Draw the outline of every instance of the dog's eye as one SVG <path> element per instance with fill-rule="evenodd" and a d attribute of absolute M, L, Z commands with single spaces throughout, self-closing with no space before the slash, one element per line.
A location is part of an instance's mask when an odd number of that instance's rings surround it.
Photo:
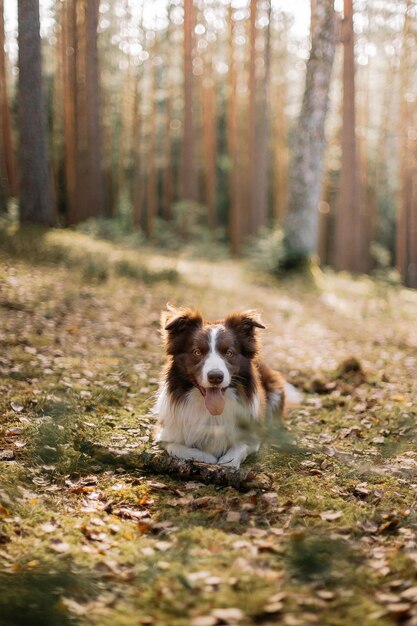
<path fill-rule="evenodd" d="M 234 353 L 232 349 L 228 349 L 226 352 L 226 357 L 230 358 L 230 357 L 234 356 Z"/>
<path fill-rule="evenodd" d="M 201 356 L 201 350 L 197 348 L 193 350 L 193 355 L 197 357 L 200 356 Z"/>

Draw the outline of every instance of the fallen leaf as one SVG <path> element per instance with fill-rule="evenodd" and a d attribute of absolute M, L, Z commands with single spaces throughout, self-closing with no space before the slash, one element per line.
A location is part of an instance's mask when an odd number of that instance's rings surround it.
<path fill-rule="evenodd" d="M 62 541 L 58 541 L 51 544 L 51 547 L 55 552 L 64 554 L 70 552 L 71 548 L 70 544 L 66 542 Z"/>
<path fill-rule="evenodd" d="M 218 622 L 217 618 L 213 616 L 208 615 L 206 616 L 201 616 L 193 618 L 190 622 L 190 626 L 214 626 L 219 623 Z"/>
<path fill-rule="evenodd" d="M 324 600 L 331 600 L 335 598 L 336 596 L 337 595 L 333 592 L 329 590 L 318 590 L 316 593 L 316 595 L 320 598 Z"/>
<path fill-rule="evenodd" d="M 49 522 L 43 523 L 40 527 L 43 532 L 48 533 L 55 532 L 53 531 L 57 530 L 57 526 Z"/>
<path fill-rule="evenodd" d="M 237 608 L 221 608 L 212 610 L 212 615 L 226 624 L 235 624 L 242 620 L 244 616 L 243 612 Z"/>
<path fill-rule="evenodd" d="M 18 413 L 22 412 L 24 409 L 23 405 L 19 404 L 21 403 L 15 402 L 14 401 L 10 403 L 10 405 L 13 410 L 14 411 Z"/>
<path fill-rule="evenodd" d="M 268 604 L 264 607 L 263 612 L 269 614 L 273 614 L 281 612 L 285 605 L 281 602 L 274 602 Z"/>
<path fill-rule="evenodd" d="M 0 461 L 9 461 L 14 459 L 15 458 L 15 454 L 13 450 L 7 449 L 5 450 L 0 450 Z"/>
<path fill-rule="evenodd" d="M 10 515 L 10 510 L 2 504 L 0 502 L 0 518 L 7 517 Z"/>
<path fill-rule="evenodd" d="M 392 604 L 388 604 L 386 607 L 387 611 L 392 614 L 396 616 L 402 616 L 408 613 L 411 609 L 411 604 L 409 603 L 394 603 Z"/>
<path fill-rule="evenodd" d="M 18 427 L 14 427 L 14 428 L 9 429 L 5 432 L 5 436 L 8 437 L 13 437 L 21 435 L 22 431 L 22 429 Z"/>
<path fill-rule="evenodd" d="M 340 511 L 335 511 L 329 510 L 321 513 L 320 514 L 320 518 L 325 521 L 334 521 L 340 518 L 344 514 Z"/>
<path fill-rule="evenodd" d="M 417 588 L 416 586 L 408 588 L 400 593 L 401 598 L 408 600 L 411 602 L 417 602 Z"/>

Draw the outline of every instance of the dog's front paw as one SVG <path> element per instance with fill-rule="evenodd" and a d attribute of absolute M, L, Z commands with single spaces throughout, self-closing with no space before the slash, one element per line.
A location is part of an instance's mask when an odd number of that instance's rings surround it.
<path fill-rule="evenodd" d="M 218 464 L 224 465 L 238 469 L 239 468 L 242 461 L 242 459 L 235 453 L 237 452 L 232 449 L 231 449 L 226 453 L 218 460 Z"/>
<path fill-rule="evenodd" d="M 193 460 L 195 460 L 210 464 L 216 464 L 218 463 L 217 458 L 213 455 L 209 453 L 201 452 L 201 458 L 197 458 Z"/>
<path fill-rule="evenodd" d="M 238 444 L 228 450 L 218 461 L 219 464 L 229 466 L 227 467 L 239 468 L 241 463 L 245 460 L 248 455 L 249 450 L 247 444 Z"/>
<path fill-rule="evenodd" d="M 166 447 L 167 452 L 172 456 L 181 459 L 186 460 L 190 460 L 212 464 L 217 464 L 217 458 L 213 455 L 196 448 L 190 448 L 181 444 L 173 443 L 169 443 Z"/>

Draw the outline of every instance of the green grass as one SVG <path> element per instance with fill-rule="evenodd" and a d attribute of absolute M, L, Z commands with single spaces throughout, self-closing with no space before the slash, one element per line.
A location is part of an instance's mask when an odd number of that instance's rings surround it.
<path fill-rule="evenodd" d="M 110 242 L 92 238 L 87 235 L 77 232 L 31 226 L 19 227 L 15 225 L 0 225 L 0 243 L 4 251 L 13 258 L 29 261 L 34 264 L 51 265 L 61 265 L 81 274 L 82 279 L 86 281 L 107 282 L 112 275 L 121 276 L 133 279 L 150 284 L 160 281 L 175 282 L 178 278 L 178 273 L 174 266 L 158 269 L 154 269 L 147 267 L 143 257 L 132 249 L 123 249 Z"/>

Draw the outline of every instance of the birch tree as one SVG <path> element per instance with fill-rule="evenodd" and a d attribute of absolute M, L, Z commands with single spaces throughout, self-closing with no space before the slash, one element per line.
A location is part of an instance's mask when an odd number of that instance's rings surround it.
<path fill-rule="evenodd" d="M 285 223 L 285 240 L 286 258 L 283 264 L 288 267 L 297 267 L 305 265 L 316 251 L 318 235 L 318 208 L 321 192 L 325 143 L 325 124 L 329 101 L 329 90 L 337 37 L 337 23 L 333 0 L 316 0 L 315 16 L 313 21 L 314 27 L 310 54 L 307 64 L 305 88 L 302 106 L 295 134 L 290 177 L 289 199 Z"/>

